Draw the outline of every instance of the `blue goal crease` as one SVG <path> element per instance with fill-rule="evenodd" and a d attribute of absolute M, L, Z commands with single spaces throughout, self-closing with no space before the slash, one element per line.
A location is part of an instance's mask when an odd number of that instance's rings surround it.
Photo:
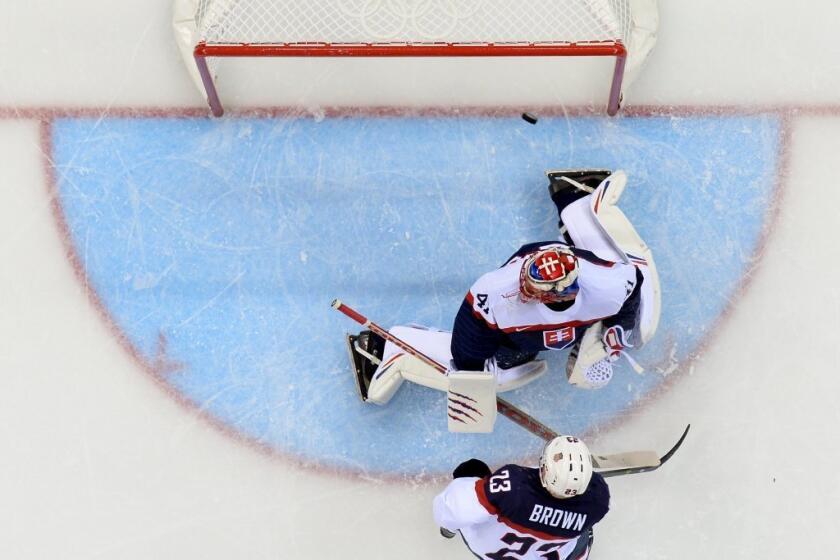
<path fill-rule="evenodd" d="M 406 384 L 387 408 L 363 404 L 357 396 L 342 337 L 358 327 L 328 306 L 338 296 L 384 326 L 412 322 L 448 329 L 467 288 L 481 274 L 499 265 L 524 242 L 557 238 L 556 212 L 547 194 L 545 169 L 593 167 L 626 170 L 630 180 L 620 204 L 653 251 L 663 287 L 663 310 L 658 336 L 634 357 L 653 372 L 641 377 L 622 367 L 610 385 L 598 392 L 575 391 L 564 381 L 565 352 L 549 352 L 550 375 L 507 396 L 546 424 L 568 433 L 590 432 L 642 402 L 665 379 L 661 372 L 675 371 L 709 337 L 752 264 L 773 197 L 781 127 L 776 115 L 682 118 L 542 118 L 536 126 L 508 117 L 349 117 L 337 119 L 62 119 L 55 121 L 53 139 L 60 202 L 80 263 L 115 323 L 141 354 L 153 360 L 164 336 L 169 359 L 185 367 L 168 379 L 175 389 L 229 427 L 272 448 L 326 466 L 365 472 L 445 472 L 465 457 L 478 456 L 495 465 L 534 454 L 538 441 L 501 418 L 493 435 L 448 434 L 441 393 Z"/>

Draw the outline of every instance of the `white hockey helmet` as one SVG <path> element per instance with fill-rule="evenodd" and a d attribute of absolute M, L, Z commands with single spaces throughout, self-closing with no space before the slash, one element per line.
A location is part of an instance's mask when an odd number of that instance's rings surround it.
<path fill-rule="evenodd" d="M 574 254 L 569 248 L 559 245 L 538 251 L 526 258 L 520 273 L 520 294 L 523 300 L 535 300 L 543 302 L 559 301 L 565 299 L 573 298 L 578 293 L 578 266 L 577 259 Z"/>
<path fill-rule="evenodd" d="M 592 476 L 593 470 L 590 453 L 585 443 L 574 436 L 561 435 L 548 442 L 544 448 L 540 461 L 540 479 L 543 486 L 552 496 L 562 499 L 582 494 L 586 491 Z"/>

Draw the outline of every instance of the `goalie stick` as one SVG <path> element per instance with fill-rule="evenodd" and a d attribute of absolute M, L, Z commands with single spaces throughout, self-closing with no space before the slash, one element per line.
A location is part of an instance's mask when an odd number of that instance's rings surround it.
<path fill-rule="evenodd" d="M 641 451 L 591 456 L 593 465 L 604 477 L 608 477 L 645 472 L 657 469 L 669 459 L 682 444 L 689 430 L 690 424 L 685 430 L 678 442 L 661 458 L 653 451 Z M 421 360 L 444 375 L 448 372 L 446 367 L 392 334 L 363 315 L 336 298 L 330 306 L 386 340 L 391 342 L 409 354 Z M 552 440 L 559 434 L 509 402 L 497 396 L 497 411 L 528 431 L 546 441 Z"/>
<path fill-rule="evenodd" d="M 409 354 L 421 360 L 446 376 L 447 368 L 399 338 L 391 334 L 386 330 L 337 299 L 332 302 L 331 306 L 379 336 L 391 342 Z M 497 411 L 533 434 L 546 441 L 554 439 L 558 434 L 514 405 L 497 396 Z"/>

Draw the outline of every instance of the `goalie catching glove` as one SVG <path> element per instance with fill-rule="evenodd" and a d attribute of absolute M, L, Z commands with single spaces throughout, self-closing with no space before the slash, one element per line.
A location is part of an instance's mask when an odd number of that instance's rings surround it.
<path fill-rule="evenodd" d="M 575 346 L 570 353 L 567 365 L 567 377 L 570 383 L 581 388 L 596 389 L 604 387 L 611 379 L 613 375 L 613 363 L 623 355 L 637 373 L 642 373 L 643 369 L 639 365 L 624 349 L 633 347 L 628 341 L 629 333 L 620 326 L 616 325 L 609 328 L 601 334 L 603 326 L 600 322 L 588 328 L 579 345 Z"/>

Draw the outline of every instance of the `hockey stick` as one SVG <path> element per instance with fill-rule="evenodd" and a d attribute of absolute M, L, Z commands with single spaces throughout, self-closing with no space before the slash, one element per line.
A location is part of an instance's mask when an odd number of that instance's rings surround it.
<path fill-rule="evenodd" d="M 658 457 L 654 452 L 648 451 L 622 453 L 611 455 L 592 455 L 593 465 L 596 469 L 604 469 L 598 471 L 604 478 L 652 471 L 657 469 L 669 460 L 682 445 L 690 429 L 690 424 L 688 424 L 681 436 L 674 446 L 666 453 L 662 457 Z"/>
<path fill-rule="evenodd" d="M 336 299 L 331 303 L 332 307 L 381 337 L 391 342 L 409 354 L 419 359 L 446 376 L 447 368 L 441 364 L 392 334 L 353 309 Z M 554 439 L 558 434 L 534 418 L 502 398 L 497 397 L 497 411 L 530 432 L 546 441 Z"/>
<path fill-rule="evenodd" d="M 655 470 L 671 458 L 683 443 L 690 428 L 689 424 L 676 444 L 661 458 L 653 451 L 641 451 L 604 455 L 591 455 L 593 466 L 604 478 L 644 472 Z M 409 354 L 423 361 L 446 376 L 447 368 L 381 327 L 337 299 L 332 302 L 332 307 L 381 337 L 391 342 Z M 549 442 L 559 434 L 507 401 L 497 396 L 497 411 L 502 414 L 531 433 Z"/>

